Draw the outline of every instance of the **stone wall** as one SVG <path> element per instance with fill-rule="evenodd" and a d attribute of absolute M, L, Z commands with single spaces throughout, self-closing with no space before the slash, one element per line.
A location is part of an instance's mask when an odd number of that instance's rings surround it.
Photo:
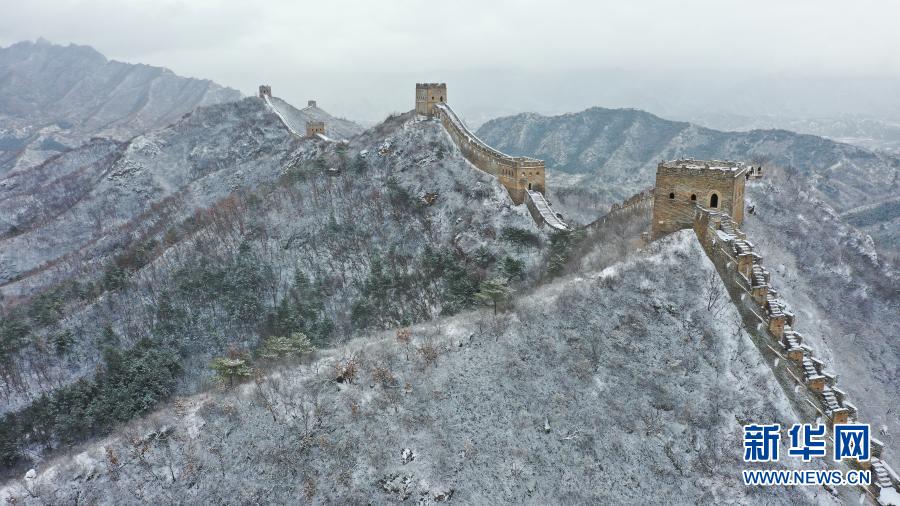
<path fill-rule="evenodd" d="M 654 214 L 651 229 L 653 239 L 678 230 L 693 227 L 694 209 L 696 205 L 728 212 L 738 224 L 742 224 L 744 209 L 744 184 L 750 169 L 741 163 L 724 161 L 700 161 L 687 159 L 660 163 L 657 169 L 654 200 Z"/>
<path fill-rule="evenodd" d="M 588 228 L 601 225 L 610 219 L 629 211 L 638 210 L 644 211 L 649 214 L 652 211 L 654 202 L 654 193 L 655 189 L 652 187 L 643 190 L 639 192 L 620 203 L 616 203 L 611 206 L 609 212 L 586 226 Z"/>
<path fill-rule="evenodd" d="M 762 264 L 762 257 L 754 251 L 754 246 L 740 229 L 738 223 L 727 214 L 694 206 L 693 228 L 703 248 L 715 266 L 755 343 L 798 410 L 809 422 L 820 418 L 830 425 L 857 421 L 857 407 L 849 401 L 845 392 L 838 388 L 836 376 L 828 371 L 826 364 L 815 356 L 815 352 L 796 329 L 797 323 L 796 317 L 772 285 L 771 275 Z M 877 498 L 882 491 L 891 488 L 900 492 L 900 478 L 881 458 L 885 446 L 875 438 L 871 438 L 871 460 L 867 462 L 851 462 L 852 467 L 872 469 L 873 484 L 866 490 Z"/>
<path fill-rule="evenodd" d="M 438 117 L 447 131 L 466 159 L 481 170 L 495 176 L 508 191 L 513 201 L 517 204 L 522 204 L 525 199 L 526 190 L 532 190 L 545 194 L 545 166 L 542 160 L 526 157 L 514 157 L 501 152 L 489 146 L 472 133 L 455 114 L 448 104 L 438 104 L 433 107 L 434 115 Z"/>

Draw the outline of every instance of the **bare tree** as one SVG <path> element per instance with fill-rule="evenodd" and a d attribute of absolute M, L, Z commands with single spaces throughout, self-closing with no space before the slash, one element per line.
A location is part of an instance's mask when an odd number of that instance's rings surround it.
<path fill-rule="evenodd" d="M 717 315 L 723 305 L 723 295 L 722 282 L 719 278 L 716 272 L 711 272 L 707 277 L 704 286 L 704 299 L 706 303 L 706 310 L 716 313 Z"/>

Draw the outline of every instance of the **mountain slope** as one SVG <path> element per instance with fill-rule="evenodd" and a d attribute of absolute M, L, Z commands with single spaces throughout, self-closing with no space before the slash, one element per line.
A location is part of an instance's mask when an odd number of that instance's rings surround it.
<path fill-rule="evenodd" d="M 240 99 L 240 93 L 207 80 L 183 78 L 164 68 L 110 61 L 89 46 L 57 46 L 41 39 L 36 42 L 21 42 L 0 50 L 0 173 L 37 164 L 54 154 L 79 145 L 95 136 L 124 140 L 143 132 L 168 125 L 197 107 Z"/>
<path fill-rule="evenodd" d="M 629 109 L 605 109 L 596 107 L 577 113 L 548 117 L 529 113 L 488 121 L 478 131 L 478 135 L 491 145 L 507 152 L 543 158 L 547 161 L 548 177 L 556 177 L 556 199 L 565 213 L 589 221 L 591 213 L 583 215 L 584 203 L 593 204 L 592 210 L 601 209 L 653 184 L 658 161 L 680 157 L 741 159 L 760 164 L 791 168 L 808 180 L 809 187 L 839 212 L 893 197 L 900 188 L 900 158 L 883 154 L 809 135 L 803 135 L 781 130 L 756 130 L 748 132 L 721 132 L 681 122 L 669 121 L 639 110 Z"/>
<path fill-rule="evenodd" d="M 148 226 L 161 216 L 153 210 L 153 205 L 177 204 L 176 217 L 184 217 L 223 198 L 234 189 L 276 179 L 289 152 L 300 143 L 278 121 L 258 98 L 202 108 L 174 125 L 136 137 L 126 143 L 98 140 L 54 158 L 33 169 L 12 173 L 0 181 L 0 222 L 6 226 L 5 237 L 0 240 L 0 275 L 5 296 L 27 295 L 36 287 L 48 286 L 85 261 L 94 260 L 136 230 Z"/>
<path fill-rule="evenodd" d="M 747 205 L 755 210 L 745 216 L 745 231 L 764 258 L 763 263 L 772 271 L 775 284 L 798 316 L 797 327 L 841 377 L 841 384 L 858 402 L 863 418 L 884 429 L 880 437 L 893 447 L 900 436 L 900 415 L 893 406 L 900 405 L 900 395 L 894 385 L 900 384 L 900 352 L 896 338 L 900 331 L 897 309 L 900 305 L 896 267 L 897 225 L 898 159 L 816 137 L 783 131 L 720 132 L 659 118 L 643 111 L 597 109 L 551 118 L 528 114 L 491 121 L 478 133 L 500 147 L 529 155 L 552 157 L 566 173 L 551 185 L 551 199 L 565 214 L 589 220 L 604 212 L 608 201 L 653 185 L 656 162 L 680 156 L 747 160 L 764 164 L 764 179 L 747 184 Z M 895 452 L 888 455 L 893 465 L 900 465 Z"/>
<path fill-rule="evenodd" d="M 797 417 L 728 304 L 716 318 L 696 296 L 714 271 L 690 232 L 685 230 L 625 262 L 548 285 L 519 300 L 509 313 L 473 312 L 412 328 L 412 353 L 389 333 L 355 341 L 328 351 L 310 365 L 291 365 L 233 391 L 213 392 L 185 399 L 71 455 L 39 465 L 35 479 L 10 481 L 0 488 L 0 498 L 13 497 L 22 504 L 81 501 L 99 504 L 193 501 L 220 503 L 289 503 L 301 497 L 312 503 L 431 503 L 646 504 L 709 503 L 829 504 L 856 499 L 851 491 L 836 498 L 814 487 L 746 487 L 741 484 L 741 420 L 795 422 Z M 357 374 L 335 379 L 352 361 Z M 798 460 L 784 459 L 784 465 L 800 465 Z"/>
<path fill-rule="evenodd" d="M 337 140 L 351 138 L 362 132 L 363 128 L 351 121 L 332 116 L 317 106 L 308 106 L 299 110 L 278 97 L 271 97 L 272 104 L 286 120 L 293 130 L 301 133 L 305 132 L 306 121 L 324 121 L 326 125 L 326 135 Z"/>
<path fill-rule="evenodd" d="M 535 229 L 527 210 L 512 204 L 504 188 L 492 177 L 470 167 L 438 122 L 417 122 L 411 114 L 397 116 L 344 144 L 292 136 L 260 98 L 199 109 L 173 126 L 135 138 L 113 157 L 101 156 L 84 171 L 102 175 L 100 185 L 57 216 L 1 243 L 0 252 L 12 264 L 22 251 L 45 252 L 40 246 L 51 240 L 72 247 L 73 253 L 47 268 L 3 286 L 5 312 L 0 321 L 0 408 L 7 416 L 0 425 L 0 464 L 10 467 L 41 459 L 49 452 L 108 431 L 172 395 L 193 393 L 209 385 L 213 357 L 234 353 L 253 357 L 265 339 L 304 332 L 316 346 L 327 346 L 361 330 L 398 326 L 456 312 L 480 303 L 476 295 L 483 281 L 499 277 L 514 287 L 541 275 L 549 237 Z M 82 215 L 99 217 L 83 224 Z"/>

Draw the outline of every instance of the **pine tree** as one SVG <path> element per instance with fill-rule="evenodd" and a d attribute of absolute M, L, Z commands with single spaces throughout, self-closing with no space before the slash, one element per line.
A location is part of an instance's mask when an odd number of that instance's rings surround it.
<path fill-rule="evenodd" d="M 499 278 L 493 278 L 482 282 L 477 293 L 475 294 L 475 298 L 484 304 L 489 304 L 493 306 L 494 314 L 497 314 L 498 305 L 508 300 L 511 294 L 511 289 L 507 286 L 505 281 Z"/>
<path fill-rule="evenodd" d="M 305 334 L 298 332 L 294 332 L 289 337 L 281 336 L 272 336 L 267 338 L 260 353 L 260 357 L 269 360 L 278 360 L 288 358 L 295 358 L 301 356 L 305 353 L 311 352 L 314 348 L 310 340 Z"/>
<path fill-rule="evenodd" d="M 236 379 L 239 381 L 252 376 L 253 370 L 248 363 L 244 354 L 232 351 L 227 357 L 219 357 L 214 359 L 211 364 L 212 369 L 216 372 L 218 380 L 223 383 L 227 381 L 229 388 L 232 388 Z"/>

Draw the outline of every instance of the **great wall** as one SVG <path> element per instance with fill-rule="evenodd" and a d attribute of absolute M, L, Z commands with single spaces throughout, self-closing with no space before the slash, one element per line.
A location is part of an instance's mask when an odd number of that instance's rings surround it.
<path fill-rule="evenodd" d="M 801 417 L 810 422 L 826 421 L 830 425 L 858 422 L 858 409 L 837 386 L 837 377 L 830 372 L 797 330 L 795 317 L 772 284 L 771 275 L 762 265 L 762 258 L 740 228 L 744 218 L 744 182 L 762 177 L 762 168 L 731 161 L 681 159 L 658 163 L 655 186 L 644 190 L 611 207 L 609 212 L 585 227 L 597 226 L 628 212 L 636 211 L 651 216 L 651 227 L 644 235 L 646 240 L 655 240 L 681 229 L 692 229 L 704 251 L 714 265 L 755 344 Z M 463 155 L 474 167 L 496 177 L 507 190 L 514 204 L 526 204 L 536 224 L 564 232 L 571 230 L 545 199 L 545 166 L 542 160 L 521 156 L 510 156 L 489 146 L 470 131 L 447 103 L 447 91 L 445 83 L 416 83 L 416 114 L 421 117 L 438 119 Z M 872 484 L 859 487 L 876 503 L 880 497 L 900 494 L 900 476 L 882 459 L 885 444 L 871 436 L 869 461 L 849 461 L 850 467 L 872 470 Z M 260 86 L 260 95 L 288 128 L 298 135 L 270 103 L 271 87 Z"/>
<path fill-rule="evenodd" d="M 285 127 L 294 135 L 298 137 L 317 138 L 325 141 L 332 142 L 335 141 L 326 135 L 326 126 L 324 121 L 307 121 L 305 125 L 305 132 L 301 134 L 297 127 L 291 123 L 272 101 L 272 90 L 270 85 L 259 85 L 259 98 L 263 99 L 268 107 L 276 116 Z M 309 100 L 307 108 L 315 108 L 317 105 L 315 100 Z"/>
<path fill-rule="evenodd" d="M 525 204 L 534 220 L 539 226 L 546 225 L 554 230 L 563 231 L 569 230 L 561 215 L 555 212 L 545 195 L 545 165 L 543 160 L 521 156 L 511 156 L 489 146 L 468 129 L 447 102 L 447 88 L 445 83 L 416 83 L 416 115 L 437 118 L 466 159 L 477 168 L 495 177 L 507 190 L 514 203 L 518 205 Z"/>

